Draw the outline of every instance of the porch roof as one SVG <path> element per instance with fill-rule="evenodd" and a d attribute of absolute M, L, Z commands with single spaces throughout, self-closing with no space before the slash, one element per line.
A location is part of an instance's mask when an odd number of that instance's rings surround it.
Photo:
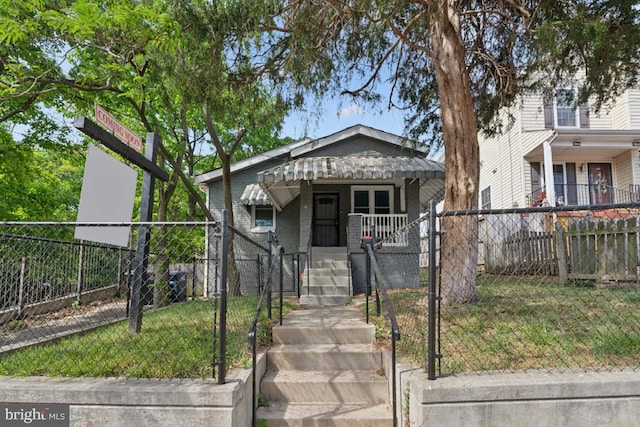
<path fill-rule="evenodd" d="M 262 190 L 258 184 L 248 184 L 243 191 L 240 200 L 244 205 L 271 205 L 273 204 L 271 200 L 267 194 Z"/>
<path fill-rule="evenodd" d="M 300 192 L 299 181 L 334 180 L 350 181 L 404 179 L 419 179 L 422 184 L 432 180 L 443 182 L 435 187 L 443 188 L 444 164 L 436 161 L 422 158 L 406 157 L 362 156 L 342 156 L 340 157 L 310 157 L 295 159 L 273 168 L 257 173 L 257 180 L 261 189 L 272 199 L 276 208 L 281 209 L 298 196 Z M 429 193 L 437 192 L 432 182 L 427 189 Z"/>

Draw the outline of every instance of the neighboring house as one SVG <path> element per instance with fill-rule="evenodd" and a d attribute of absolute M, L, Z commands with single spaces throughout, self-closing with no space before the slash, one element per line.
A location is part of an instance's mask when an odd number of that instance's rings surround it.
<path fill-rule="evenodd" d="M 555 89 L 553 99 L 545 99 L 542 94 L 531 94 L 524 96 L 520 104 L 509 111 L 516 120 L 506 133 L 492 137 L 479 136 L 480 152 L 480 193 L 479 207 L 486 209 L 493 209 L 547 205 L 588 205 L 635 201 L 640 199 L 640 88 L 628 90 L 615 100 L 610 109 L 594 115 L 588 104 L 576 105 L 577 87 L 568 86 Z M 503 118 L 507 117 L 507 111 L 503 111 Z"/>
<path fill-rule="evenodd" d="M 416 269 L 419 249 L 419 236 L 393 235 L 425 210 L 430 198 L 441 197 L 444 186 L 444 165 L 426 158 L 426 148 L 412 147 L 401 137 L 361 125 L 357 125 L 320 139 L 304 139 L 235 163 L 231 167 L 235 226 L 248 235 L 263 241 L 266 232 L 273 231 L 286 252 L 313 256 L 314 248 L 322 247 L 346 254 L 351 263 L 352 291 L 363 288 L 361 273 L 365 253 L 360 248 L 361 238 L 374 233 L 379 237 L 388 239 L 383 250 L 405 250 L 411 246 L 416 254 Z M 199 176 L 194 180 L 207 192 L 209 208 L 218 217 L 223 206 L 222 175 L 219 169 Z M 316 252 L 326 254 L 328 249 Z"/>

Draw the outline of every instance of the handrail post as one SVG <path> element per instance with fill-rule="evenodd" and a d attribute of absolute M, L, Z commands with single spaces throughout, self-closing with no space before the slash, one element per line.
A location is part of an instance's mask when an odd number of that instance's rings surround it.
<path fill-rule="evenodd" d="M 272 254 L 273 238 L 272 231 L 268 231 L 268 261 L 269 265 L 271 265 L 272 259 Z M 272 320 L 272 287 L 268 288 L 267 310 L 268 318 Z"/>
<path fill-rule="evenodd" d="M 284 250 L 281 246 L 279 255 L 280 259 L 280 278 L 279 301 L 279 324 L 282 325 L 283 323 L 283 288 L 284 276 L 283 272 L 284 262 Z"/>
<path fill-rule="evenodd" d="M 429 273 L 428 296 L 428 364 L 428 380 L 436 380 L 436 336 L 435 338 L 436 330 L 436 261 L 436 205 L 433 199 L 429 202 Z"/>
<path fill-rule="evenodd" d="M 222 211 L 222 248 L 221 261 L 222 267 L 221 271 L 220 298 L 220 332 L 219 336 L 220 342 L 219 365 L 218 384 L 225 384 L 226 356 L 226 333 L 227 299 L 227 264 L 228 240 L 229 236 L 228 229 L 228 212 L 226 209 Z"/>
<path fill-rule="evenodd" d="M 365 289 L 366 311 L 366 323 L 369 324 L 369 297 L 371 281 L 371 269 L 372 267 L 369 252 L 371 245 L 367 244 L 365 245 L 366 269 L 366 278 Z"/>

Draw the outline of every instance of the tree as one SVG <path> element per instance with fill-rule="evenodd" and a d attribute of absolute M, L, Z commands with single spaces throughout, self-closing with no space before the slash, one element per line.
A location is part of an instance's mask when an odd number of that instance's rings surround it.
<path fill-rule="evenodd" d="M 162 140 L 160 160 L 171 165 L 170 180 L 159 188 L 158 220 L 166 220 L 168 214 L 177 211 L 168 208 L 180 181 L 189 194 L 188 215 L 195 218 L 194 204 L 198 204 L 206 216 L 212 215 L 189 179 L 195 173 L 198 160 L 193 147 L 208 134 L 223 168 L 229 165 L 240 144 L 253 145 L 256 151 L 276 140 L 273 135 L 284 118 L 286 107 L 278 98 L 270 95 L 259 78 L 246 79 L 241 53 L 250 27 L 227 25 L 231 13 L 240 13 L 241 9 L 220 7 L 198 2 L 134 2 L 119 0 L 107 3 L 88 0 L 68 2 L 44 2 L 29 0 L 17 5 L 12 2 L 0 3 L 8 22 L 5 30 L 0 30 L 0 40 L 8 55 L 2 58 L 7 65 L 1 69 L 0 99 L 4 101 L 1 119 L 14 121 L 55 94 L 54 101 L 67 103 L 69 115 L 89 115 L 95 100 L 117 112 L 118 118 L 139 133 L 157 132 Z"/>
<path fill-rule="evenodd" d="M 408 137 L 432 143 L 432 149 L 444 145 L 445 161 L 445 210 L 477 209 L 479 170 L 477 131 L 498 132 L 505 123 L 500 123 L 496 114 L 500 108 L 513 104 L 524 91 L 551 86 L 574 79 L 578 70 L 586 70 L 580 99 L 592 97 L 596 108 L 601 108 L 611 96 L 636 83 L 640 61 L 640 28 L 639 9 L 633 0 L 555 0 L 532 1 L 512 0 L 424 0 L 350 1 L 327 0 L 319 2 L 285 1 L 277 18 L 264 23 L 271 42 L 269 49 L 285 74 L 293 76 L 294 87 L 319 93 L 332 89 L 374 104 L 382 99 L 378 91 L 380 83 L 389 83 L 388 105 L 407 109 Z M 443 300 L 445 304 L 467 303 L 474 298 L 477 257 L 477 223 L 471 216 L 444 217 L 441 261 Z M 353 89 L 354 76 L 365 83 Z"/>

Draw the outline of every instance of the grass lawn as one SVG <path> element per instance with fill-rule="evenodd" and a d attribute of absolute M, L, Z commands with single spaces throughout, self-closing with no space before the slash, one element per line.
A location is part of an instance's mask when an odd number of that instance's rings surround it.
<path fill-rule="evenodd" d="M 98 377 L 119 376 L 139 378 L 203 378 L 212 377 L 212 364 L 214 352 L 213 334 L 214 306 L 211 301 L 194 301 L 173 305 L 165 309 L 144 314 L 141 334 L 129 334 L 127 321 L 103 327 L 86 334 L 70 337 L 54 343 L 33 347 L 3 356 L 0 360 L 0 375 L 21 376 L 42 375 L 47 376 Z M 247 335 L 259 298 L 255 297 L 230 297 L 228 301 L 227 338 L 227 365 L 229 371 L 251 362 L 250 348 L 247 343 Z M 259 335 L 264 346 L 268 334 L 264 329 L 270 325 L 264 309 L 260 323 L 262 331 Z M 288 312 L 290 305 L 285 302 L 284 313 Z M 272 313 L 276 322 L 277 310 Z"/>
<path fill-rule="evenodd" d="M 477 371 L 507 371 L 537 369 L 615 369 L 640 366 L 640 288 L 615 284 L 576 283 L 568 286 L 555 280 L 532 277 L 511 278 L 485 275 L 478 278 L 476 301 L 470 304 L 443 308 L 440 321 L 442 373 L 451 373 Z M 427 288 L 416 289 L 391 291 L 389 296 L 393 300 L 402 335 L 397 347 L 400 358 L 414 364 L 426 367 Z M 388 343 L 390 338 L 388 321 L 374 318 L 377 323 L 378 338 Z"/>

